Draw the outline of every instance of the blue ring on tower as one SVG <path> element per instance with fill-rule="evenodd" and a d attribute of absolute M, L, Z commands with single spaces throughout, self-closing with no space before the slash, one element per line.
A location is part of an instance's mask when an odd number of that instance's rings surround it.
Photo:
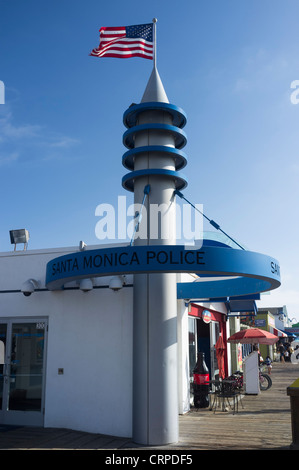
<path fill-rule="evenodd" d="M 126 190 L 134 192 L 134 183 L 137 178 L 148 176 L 158 176 L 168 177 L 172 179 L 177 190 L 183 190 L 187 185 L 187 179 L 177 171 L 186 166 L 187 162 L 186 154 L 181 149 L 187 144 L 187 138 L 185 132 L 181 129 L 186 125 L 187 119 L 183 110 L 172 104 L 159 102 L 149 102 L 147 103 L 133 104 L 125 112 L 123 118 L 124 125 L 129 129 L 123 134 L 123 143 L 129 150 L 123 155 L 122 164 L 132 172 L 124 176 L 122 180 L 122 185 Z M 141 153 L 151 152 L 154 158 L 155 153 L 163 154 L 173 157 L 175 167 L 175 171 L 166 169 L 153 168 L 134 171 L 134 164 L 135 160 Z M 135 137 L 137 133 L 151 130 L 171 134 L 174 139 L 174 143 L 175 147 L 164 145 L 151 145 L 138 147 L 134 147 Z M 161 123 L 148 123 L 137 126 L 137 121 L 140 114 L 149 111 L 155 110 L 163 111 L 171 115 L 173 123 L 172 125 Z"/>
<path fill-rule="evenodd" d="M 165 111 L 172 115 L 173 121 L 173 125 L 177 127 L 182 128 L 186 125 L 187 119 L 185 112 L 180 108 L 174 105 L 168 103 L 156 102 L 149 102 L 147 103 L 133 104 L 126 110 L 123 116 L 123 122 L 126 127 L 130 128 L 136 125 L 139 114 L 145 111 L 154 110 L 160 110 Z"/>
<path fill-rule="evenodd" d="M 161 124 L 155 123 L 153 124 L 144 124 L 133 127 L 125 132 L 123 136 L 123 144 L 128 148 L 134 148 L 134 136 L 138 133 L 144 131 L 151 130 L 155 130 L 160 131 L 165 133 L 169 133 L 173 136 L 176 148 L 181 149 L 185 146 L 187 142 L 187 138 L 185 132 L 179 128 L 175 126 L 166 124 Z"/>
<path fill-rule="evenodd" d="M 148 146 L 143 146 L 134 148 L 128 151 L 124 154 L 122 159 L 122 163 L 124 167 L 130 170 L 134 170 L 134 164 L 135 156 L 141 153 L 151 152 L 152 153 L 159 152 L 163 152 L 168 155 L 172 156 L 174 158 L 175 166 L 176 170 L 180 170 L 186 166 L 187 162 L 187 158 L 186 154 L 182 151 L 172 147 L 157 145 L 152 145 Z"/>
<path fill-rule="evenodd" d="M 130 173 L 125 175 L 122 179 L 122 186 L 127 190 L 133 192 L 134 190 L 134 182 L 136 178 L 152 176 L 159 176 L 168 177 L 172 179 L 175 184 L 175 188 L 179 190 L 183 190 L 187 185 L 187 181 L 185 176 L 177 172 L 177 171 L 161 169 L 144 169 L 142 170 L 133 171 Z"/>

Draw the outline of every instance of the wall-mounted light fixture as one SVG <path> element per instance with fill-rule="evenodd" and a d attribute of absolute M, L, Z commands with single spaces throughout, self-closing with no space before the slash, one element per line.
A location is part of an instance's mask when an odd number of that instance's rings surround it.
<path fill-rule="evenodd" d="M 16 230 L 11 230 L 10 232 L 10 236 L 11 244 L 15 244 L 14 251 L 16 251 L 16 245 L 19 244 L 23 243 L 24 245 L 24 250 L 26 250 L 28 243 L 29 238 L 29 234 L 28 230 L 24 229 L 20 229 Z"/>
<path fill-rule="evenodd" d="M 87 246 L 84 241 L 80 241 L 79 244 L 79 249 L 80 251 L 84 251 L 85 250 Z"/>

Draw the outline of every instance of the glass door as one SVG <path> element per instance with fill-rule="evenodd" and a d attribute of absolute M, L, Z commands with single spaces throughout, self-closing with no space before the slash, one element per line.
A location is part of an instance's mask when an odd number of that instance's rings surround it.
<path fill-rule="evenodd" d="M 0 401 L 1 406 L 0 413 L 0 419 L 3 424 L 10 424 L 43 426 L 44 408 L 45 357 L 47 333 L 47 319 L 32 319 L 28 320 L 20 319 L 0 322 L 0 340 L 3 344 L 4 348 L 3 361 L 0 360 L 0 391 L 1 396 Z M 1 342 L 0 344 L 0 358 L 1 360 Z"/>
<path fill-rule="evenodd" d="M 219 375 L 219 371 L 218 363 L 216 353 L 216 348 L 215 346 L 217 341 L 219 337 L 219 323 L 217 322 L 212 321 L 210 324 L 210 355 L 211 369 L 210 374 L 212 378 L 212 380 L 216 378 L 214 377 Z"/>
<path fill-rule="evenodd" d="M 197 356 L 197 352 L 196 343 L 197 339 L 196 330 L 196 319 L 190 317 L 188 318 L 189 332 L 188 330 L 189 338 L 189 371 L 190 379 L 193 379 L 193 370 L 196 364 Z"/>
<path fill-rule="evenodd" d="M 4 379 L 5 375 L 6 361 L 5 354 L 6 350 L 7 330 L 7 324 L 1 324 L 0 322 L 0 411 L 2 410 L 3 404 Z"/>

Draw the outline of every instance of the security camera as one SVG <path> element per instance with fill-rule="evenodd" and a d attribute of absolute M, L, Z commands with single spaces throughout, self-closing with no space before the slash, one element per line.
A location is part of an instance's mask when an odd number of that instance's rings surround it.
<path fill-rule="evenodd" d="M 121 277 L 119 276 L 115 276 L 117 277 L 112 277 L 109 283 L 109 288 L 116 292 L 123 288 L 123 281 Z"/>
<path fill-rule="evenodd" d="M 30 296 L 38 287 L 38 282 L 33 279 L 30 279 L 25 282 L 24 282 L 22 286 L 21 291 L 26 297 Z"/>
<path fill-rule="evenodd" d="M 82 292 L 87 292 L 93 289 L 93 283 L 91 279 L 87 278 L 81 280 L 79 286 L 80 290 L 84 291 Z"/>

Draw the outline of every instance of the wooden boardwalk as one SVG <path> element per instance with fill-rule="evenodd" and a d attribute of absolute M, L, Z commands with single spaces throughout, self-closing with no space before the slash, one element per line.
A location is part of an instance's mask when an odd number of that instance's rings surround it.
<path fill-rule="evenodd" d="M 289 450 L 292 439 L 290 404 L 290 398 L 285 391 L 299 376 L 299 365 L 274 363 L 271 376 L 274 383 L 269 390 L 256 395 L 246 395 L 243 399 L 244 409 L 239 405 L 239 411 L 235 416 L 232 412 L 212 411 L 208 409 L 193 410 L 179 418 L 180 426 L 180 439 L 178 443 L 169 446 L 149 447 L 141 447 L 136 445 L 129 439 L 87 433 L 65 429 L 37 428 L 30 428 L 22 427 L 8 429 L 0 426 L 0 449 L 13 450 L 24 449 L 29 450 L 80 449 L 120 449 L 130 451 L 141 449 L 156 449 L 174 451 L 179 450 L 184 452 L 190 450 L 250 450 L 265 449 Z"/>
<path fill-rule="evenodd" d="M 192 411 L 180 419 L 180 444 L 177 448 L 213 450 L 231 449 L 238 450 L 274 449 L 289 449 L 292 439 L 290 404 L 290 398 L 285 390 L 299 377 L 299 365 L 294 365 L 290 363 L 274 363 L 271 375 L 273 385 L 269 390 L 262 392 L 258 395 L 245 395 L 242 400 L 244 408 L 239 404 L 239 413 L 217 411 L 215 414 L 207 409 L 198 411 Z"/>

